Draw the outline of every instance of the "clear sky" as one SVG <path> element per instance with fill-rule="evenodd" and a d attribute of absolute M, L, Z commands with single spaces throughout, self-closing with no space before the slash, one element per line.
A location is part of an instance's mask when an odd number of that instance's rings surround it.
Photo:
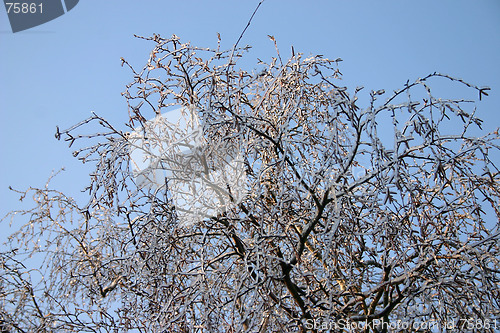
<path fill-rule="evenodd" d="M 1 117 L 0 146 L 0 214 L 22 207 L 18 195 L 8 190 L 8 186 L 23 189 L 29 186 L 42 186 L 53 170 L 66 166 L 66 171 L 56 178 L 54 186 L 77 196 L 88 179 L 88 170 L 73 158 L 65 142 L 59 142 L 54 137 L 56 125 L 66 128 L 88 117 L 92 111 L 120 125 L 127 121 L 127 104 L 121 93 L 132 79 L 132 73 L 125 67 L 121 67 L 120 56 L 139 68 L 145 63 L 153 44 L 134 38 L 133 34 L 149 36 L 155 33 L 167 37 L 174 34 L 199 46 L 216 47 L 218 32 L 222 36 L 222 46 L 229 49 L 237 39 L 257 4 L 257 0 L 234 1 L 106 0 L 82 0 L 73 10 L 55 20 L 29 30 L 12 34 L 4 7 L 0 8 L 0 113 Z M 490 96 L 479 103 L 479 116 L 486 120 L 486 129 L 493 130 L 500 125 L 500 1 L 429 0 L 423 1 L 396 0 L 390 1 L 314 1 L 266 0 L 260 8 L 240 45 L 252 45 L 253 49 L 247 56 L 246 64 L 256 63 L 256 58 L 267 59 L 275 55 L 274 46 L 266 35 L 275 35 L 283 57 L 288 56 L 292 44 L 296 52 L 320 54 L 332 59 L 343 58 L 340 69 L 344 76 L 344 84 L 352 90 L 357 86 L 365 86 L 366 91 L 382 89 L 390 91 L 400 88 L 405 82 L 437 71 L 461 78 L 476 85 L 492 87 Z"/>

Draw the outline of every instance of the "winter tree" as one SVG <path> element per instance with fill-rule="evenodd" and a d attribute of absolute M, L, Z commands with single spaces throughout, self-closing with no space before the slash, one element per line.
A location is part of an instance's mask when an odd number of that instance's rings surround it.
<path fill-rule="evenodd" d="M 196 47 L 176 37 L 164 38 L 157 35 L 144 39 L 155 45 L 144 68 L 137 70 L 122 58 L 122 66 L 130 68 L 133 78 L 123 94 L 128 104 L 128 129 L 95 115 L 66 130 L 57 129 L 56 138 L 68 141 L 77 158 L 96 167 L 90 176 L 85 203 L 51 188 L 50 181 L 45 188 L 18 191 L 23 198 L 32 198 L 33 208 L 10 214 L 2 223 L 17 219 L 27 222 L 11 236 L 1 252 L 0 307 L 2 332 L 299 332 L 328 330 L 333 332 L 444 331 L 453 324 L 458 331 L 466 331 L 478 323 L 484 331 L 494 332 L 500 315 L 499 171 L 495 163 L 499 153 L 498 131 L 483 134 L 474 101 L 458 98 L 439 98 L 433 94 L 432 85 L 465 86 L 481 97 L 489 90 L 434 72 L 387 94 L 384 90 L 366 92 L 368 103 L 359 103 L 360 89 L 349 90 L 341 84 L 337 60 L 295 53 L 287 60 L 279 54 L 247 70 L 238 65 L 248 47 L 225 50 Z M 25 257 L 43 257 L 41 267 L 26 267 Z"/>

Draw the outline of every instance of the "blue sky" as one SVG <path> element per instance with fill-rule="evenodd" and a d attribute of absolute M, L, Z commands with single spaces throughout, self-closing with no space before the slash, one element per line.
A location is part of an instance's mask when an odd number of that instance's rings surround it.
<path fill-rule="evenodd" d="M 2 122 L 0 134 L 0 216 L 10 210 L 23 207 L 18 195 L 8 190 L 8 186 L 23 189 L 29 186 L 42 186 L 53 170 L 66 169 L 54 182 L 54 186 L 77 196 L 88 179 L 88 169 L 73 158 L 65 142 L 58 142 L 54 137 L 56 125 L 66 128 L 89 116 L 92 110 L 117 124 L 123 124 L 128 118 L 126 102 L 121 93 L 132 79 L 131 71 L 121 65 L 120 56 L 139 68 L 145 63 L 153 44 L 134 38 L 133 34 L 149 36 L 155 33 L 167 37 L 174 34 L 199 46 L 216 47 L 217 33 L 221 34 L 223 47 L 230 48 L 245 26 L 258 1 L 167 1 L 163 0 L 119 1 L 82 0 L 73 10 L 55 20 L 29 30 L 12 34 L 5 10 L 0 7 L 0 111 Z M 300 1 L 266 0 L 260 8 L 240 45 L 251 44 L 254 49 L 247 55 L 246 64 L 254 64 L 257 58 L 267 59 L 275 55 L 274 46 L 266 35 L 275 35 L 283 57 L 290 55 L 290 45 L 294 46 L 295 51 L 307 54 L 321 54 L 332 59 L 343 58 L 340 69 L 344 76 L 344 84 L 352 90 L 357 86 L 365 86 L 367 92 L 383 88 L 389 91 L 400 88 L 404 83 L 437 71 L 461 78 L 476 85 L 492 87 L 490 96 L 478 104 L 480 117 L 486 120 L 486 129 L 493 130 L 500 125 L 500 2 L 496 0 L 464 1 L 458 0 L 434 1 Z M 466 93 L 468 99 L 478 96 Z"/>

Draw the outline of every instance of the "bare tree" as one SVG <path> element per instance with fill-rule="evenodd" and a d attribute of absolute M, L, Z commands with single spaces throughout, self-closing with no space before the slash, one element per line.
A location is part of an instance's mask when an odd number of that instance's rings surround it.
<path fill-rule="evenodd" d="M 166 39 L 156 35 L 145 40 L 155 43 L 146 66 L 138 72 L 123 59 L 135 78 L 123 94 L 129 104 L 129 130 L 119 129 L 97 114 L 67 130 L 57 130 L 56 137 L 81 146 L 73 154 L 84 162 L 96 165 L 87 189 L 88 201 L 83 204 L 49 187 L 19 192 L 23 196 L 33 196 L 34 209 L 13 213 L 23 215 L 29 221 L 11 236 L 12 250 L 2 252 L 0 292 L 3 331 L 148 332 L 297 332 L 328 330 L 334 332 L 443 331 L 447 329 L 495 331 L 499 314 L 499 236 L 499 172 L 493 161 L 498 157 L 498 131 L 478 137 L 468 133 L 481 126 L 473 101 L 438 98 L 431 93 L 431 84 L 439 80 L 473 89 L 482 97 L 488 90 L 439 73 L 429 74 L 387 95 L 383 90 L 369 92 L 370 102 L 361 108 L 357 100 L 358 89 L 351 93 L 339 84 L 338 61 L 298 54 L 283 62 L 280 54 L 249 72 L 236 66 L 248 47 L 229 50 L 196 48 L 174 36 Z M 232 165 L 220 156 L 222 151 L 244 169 L 244 182 L 219 182 L 210 196 L 202 185 L 179 201 L 173 192 L 172 181 L 185 171 L 207 180 L 211 171 Z M 189 109 L 199 122 L 201 147 L 178 139 L 175 124 L 163 116 L 171 108 Z M 220 194 L 230 201 L 207 213 L 191 216 L 190 223 L 180 223 L 182 208 Z M 171 142 L 184 142 L 200 169 L 184 159 L 173 161 L 181 152 Z M 23 256 L 43 256 L 43 265 L 36 272 L 24 266 Z M 146 163 L 156 172 L 139 180 L 140 168 L 132 164 Z M 147 153 L 140 163 L 130 153 L 138 147 Z M 177 165 L 176 173 L 164 173 L 166 162 Z"/>

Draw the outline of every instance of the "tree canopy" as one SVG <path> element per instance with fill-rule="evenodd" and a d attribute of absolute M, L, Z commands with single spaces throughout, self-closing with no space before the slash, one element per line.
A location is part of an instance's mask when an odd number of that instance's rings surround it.
<path fill-rule="evenodd" d="M 279 53 L 248 71 L 238 66 L 248 47 L 226 50 L 194 47 L 175 36 L 166 39 L 156 35 L 145 39 L 154 45 L 146 65 L 138 71 L 122 58 L 122 65 L 130 68 L 134 78 L 123 93 L 129 112 L 128 130 L 95 114 L 67 130 L 57 129 L 56 137 L 76 146 L 75 157 L 94 166 L 83 203 L 49 187 L 18 192 L 24 197 L 33 197 L 34 207 L 9 216 L 24 215 L 28 222 L 9 238 L 11 249 L 1 252 L 0 305 L 2 331 L 147 332 L 276 332 L 319 331 L 326 322 L 332 331 L 387 332 L 389 323 L 406 323 L 399 331 L 417 331 L 423 322 L 467 328 L 472 318 L 493 333 L 493 321 L 500 316 L 499 209 L 498 131 L 483 134 L 474 102 L 461 98 L 438 98 L 431 92 L 433 84 L 463 86 L 484 97 L 488 90 L 437 72 L 407 83 L 390 94 L 382 90 L 368 92 L 368 103 L 359 103 L 360 88 L 350 91 L 341 84 L 338 60 L 296 53 L 284 60 Z M 161 172 L 169 153 L 163 145 L 175 139 L 176 124 L 161 115 L 175 108 L 189 109 L 199 122 L 201 146 L 189 150 L 204 167 L 193 171 L 192 162 L 181 159 L 176 170 L 151 186 L 140 185 L 131 152 L 137 144 L 137 133 Z M 194 192 L 182 199 L 183 208 L 224 193 L 226 204 L 191 218 L 190 223 L 179 223 L 183 213 L 171 180 L 186 171 L 208 180 L 211 171 L 230 165 L 220 153 L 238 162 L 245 175 L 237 182 L 226 182 L 208 195 L 205 188 L 193 186 Z M 39 270 L 24 266 L 23 257 L 41 255 L 44 261 Z M 172 153 L 179 155 L 179 146 Z"/>

